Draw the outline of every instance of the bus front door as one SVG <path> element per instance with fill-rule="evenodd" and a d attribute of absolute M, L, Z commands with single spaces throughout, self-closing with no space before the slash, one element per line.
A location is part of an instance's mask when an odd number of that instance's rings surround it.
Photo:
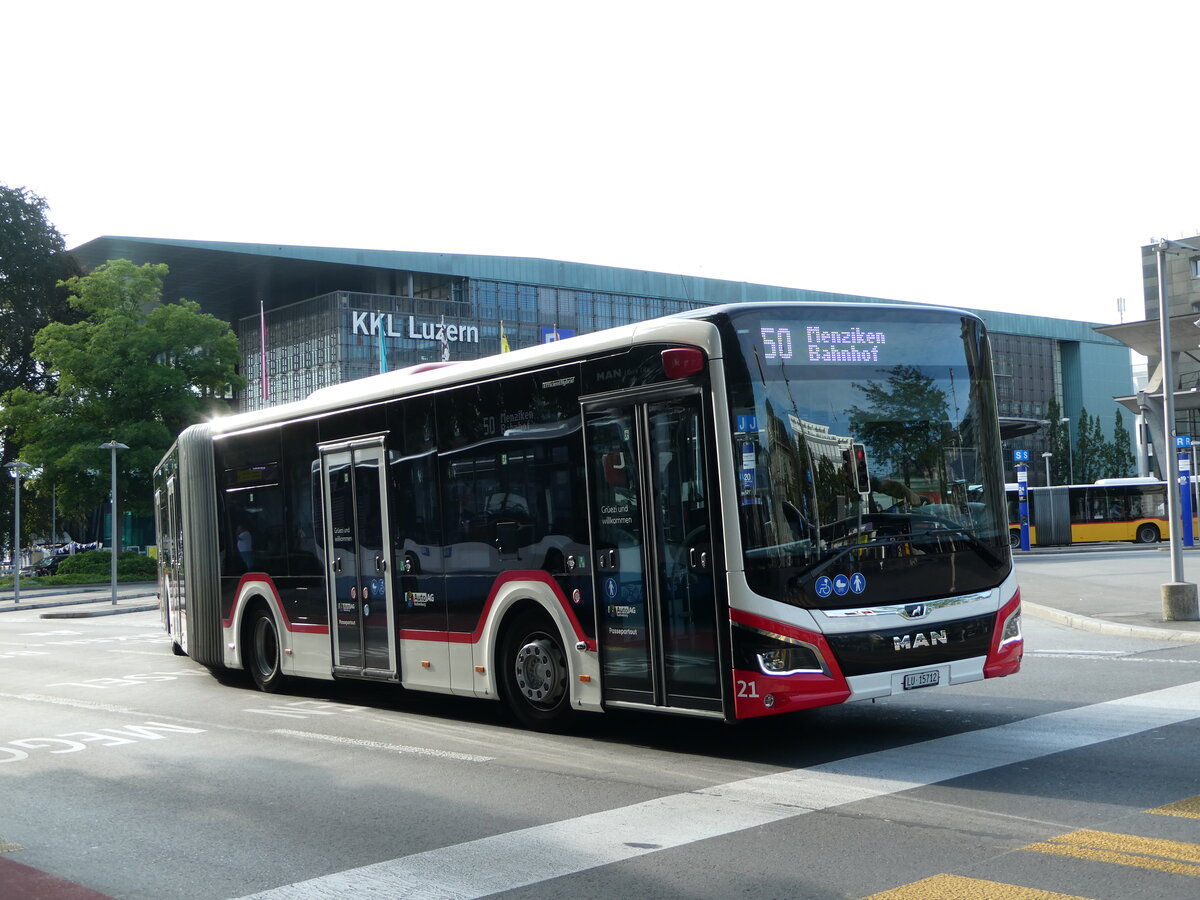
<path fill-rule="evenodd" d="M 381 440 L 360 443 L 341 444 L 322 448 L 322 460 L 327 570 L 334 674 L 393 680 L 398 676 L 394 639 L 394 612 L 390 568 L 384 452 Z"/>
<path fill-rule="evenodd" d="M 594 404 L 585 407 L 589 464 L 589 502 L 594 541 L 594 567 L 605 702 L 612 704 L 634 704 L 718 712 L 722 710 L 717 607 L 714 582 L 711 524 L 712 505 L 706 474 L 706 444 L 700 394 L 694 393 L 658 399 Z"/>

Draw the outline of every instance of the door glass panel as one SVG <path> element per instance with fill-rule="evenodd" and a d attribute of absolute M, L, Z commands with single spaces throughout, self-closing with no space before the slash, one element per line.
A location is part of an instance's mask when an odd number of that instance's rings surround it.
<path fill-rule="evenodd" d="M 359 609 L 363 628 L 365 667 L 382 670 L 390 669 L 389 652 L 386 576 L 387 564 L 385 558 L 381 501 L 380 459 L 377 451 L 355 451 L 354 460 L 358 554 Z"/>
<path fill-rule="evenodd" d="M 327 456 L 327 480 L 328 500 L 327 513 L 329 520 L 331 547 L 331 581 L 334 591 L 335 638 L 336 664 L 343 666 L 361 667 L 364 663 L 360 613 L 358 575 L 359 571 L 358 546 L 355 538 L 354 483 L 350 453 L 338 453 Z"/>
<path fill-rule="evenodd" d="M 647 409 L 651 476 L 654 482 L 655 542 L 662 637 L 664 686 L 669 704 L 671 697 L 718 697 L 719 688 L 709 509 L 704 469 L 704 446 L 701 435 L 698 397 L 651 405 Z"/>
<path fill-rule="evenodd" d="M 647 595 L 644 580 L 641 488 L 633 408 L 604 410 L 588 414 L 588 432 L 595 531 L 595 570 L 599 598 L 604 682 L 608 691 L 652 693 L 651 648 Z"/>

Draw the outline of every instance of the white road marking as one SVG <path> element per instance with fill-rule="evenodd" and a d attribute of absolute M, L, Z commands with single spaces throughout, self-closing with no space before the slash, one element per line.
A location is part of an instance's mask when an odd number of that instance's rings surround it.
<path fill-rule="evenodd" d="M 1175 659 L 1129 655 L 1122 651 L 1038 651 L 1030 652 L 1023 654 L 1027 657 L 1050 658 L 1066 658 L 1086 660 L 1101 660 L 1121 662 L 1179 664 L 1200 665 L 1200 659 Z"/>
<path fill-rule="evenodd" d="M 84 709 L 126 714 L 136 712 L 133 708 L 53 696 L 36 694 L 20 694 L 0 693 L 0 698 L 27 701 L 25 702 L 52 704 Z"/>
<path fill-rule="evenodd" d="M 244 900 L 325 900 L 371 897 L 466 900 L 482 897 L 808 813 L 891 794 L 1140 733 L 1200 717 L 1200 681 L 1189 684 L 869 754 L 817 766 L 748 779 L 493 836 L 323 876 L 257 893 Z"/>
<path fill-rule="evenodd" d="M 416 755 L 472 762 L 486 762 L 493 761 L 495 757 L 482 756 L 457 752 L 403 745 L 323 734 L 283 729 L 274 729 L 272 733 L 315 741 L 384 750 L 390 752 L 403 754 Z"/>

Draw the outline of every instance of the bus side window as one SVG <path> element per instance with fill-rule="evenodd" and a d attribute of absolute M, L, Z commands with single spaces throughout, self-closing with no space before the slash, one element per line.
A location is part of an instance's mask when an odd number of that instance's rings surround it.
<path fill-rule="evenodd" d="M 314 448 L 317 442 L 317 426 L 311 422 L 299 422 L 285 425 L 282 438 L 283 474 L 286 492 L 285 503 L 286 507 L 288 570 L 292 576 L 319 575 L 324 573 L 323 532 L 321 521 L 320 462 L 314 459 Z"/>

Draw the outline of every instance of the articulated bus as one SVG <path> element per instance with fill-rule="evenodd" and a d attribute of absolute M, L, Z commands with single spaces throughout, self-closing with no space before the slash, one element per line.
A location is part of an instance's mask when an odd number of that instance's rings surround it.
<path fill-rule="evenodd" d="M 1032 487 L 1028 489 L 1030 545 L 1057 545 L 1102 542 L 1123 542 L 1154 543 L 1170 537 L 1167 510 L 1166 483 L 1152 478 L 1114 478 L 1097 480 L 1094 484 Z M 1020 545 L 1019 495 L 1017 485 L 1007 484 L 1010 543 L 1014 548 Z"/>
<path fill-rule="evenodd" d="M 218 419 L 186 428 L 155 471 L 163 623 L 176 651 L 213 670 L 247 670 L 259 688 L 274 692 L 291 678 L 368 679 L 420 690 L 502 701 L 527 727 L 557 728 L 570 713 L 627 708 L 736 720 L 1008 675 L 1019 670 L 1023 650 L 1019 594 L 1008 544 L 1004 484 L 990 356 L 983 323 L 969 313 L 914 305 L 763 303 L 713 307 L 472 361 L 417 366 L 318 390 L 302 401 Z"/>

